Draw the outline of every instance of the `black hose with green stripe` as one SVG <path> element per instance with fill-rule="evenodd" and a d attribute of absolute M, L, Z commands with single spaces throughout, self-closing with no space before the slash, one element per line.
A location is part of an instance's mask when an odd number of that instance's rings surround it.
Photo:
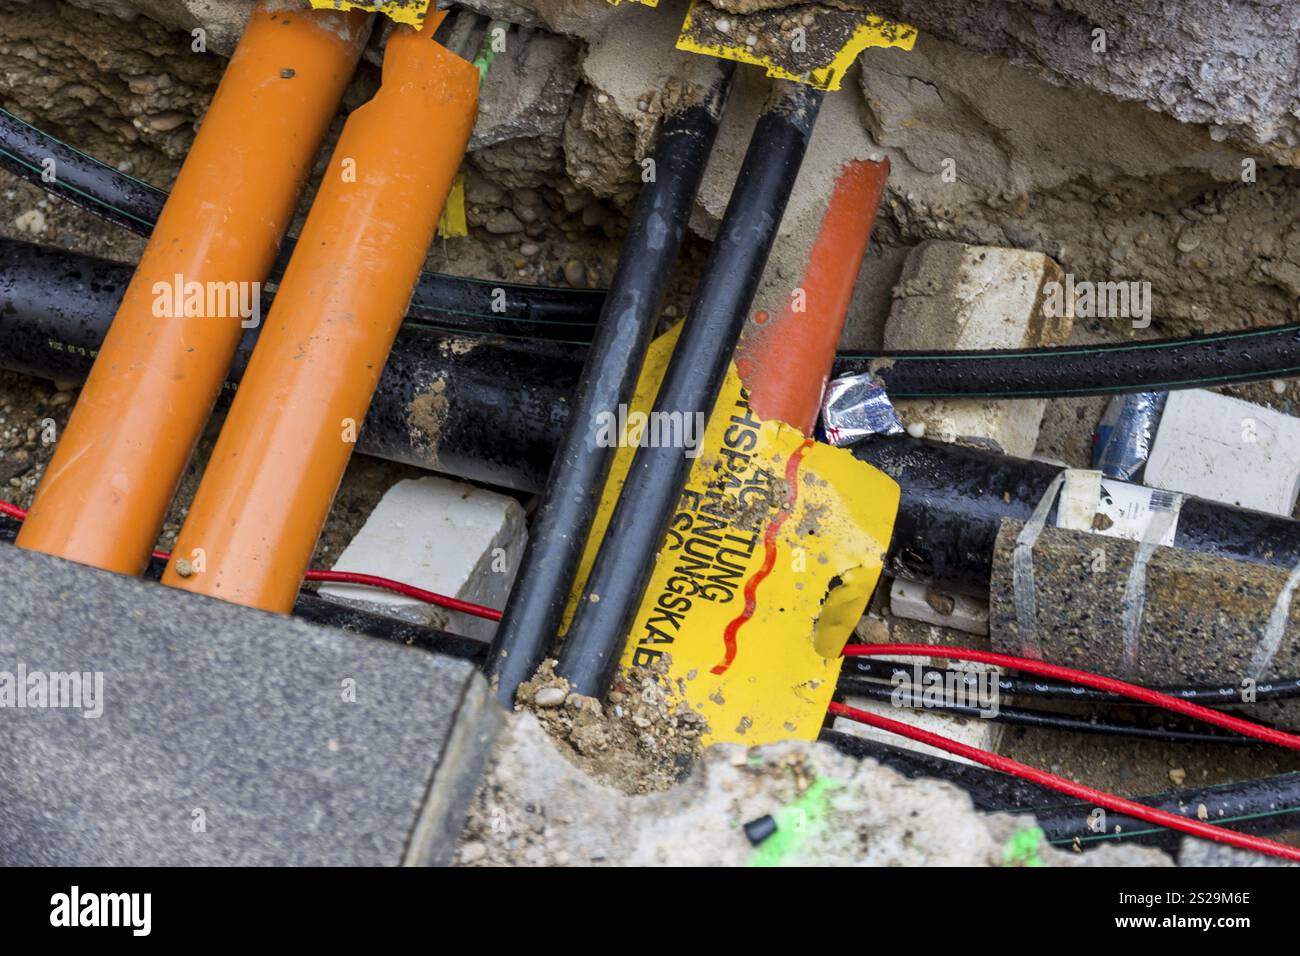
<path fill-rule="evenodd" d="M 1300 375 L 1300 325 L 1289 325 L 1186 338 L 1085 346 L 1068 346 L 1027 350 L 999 350 L 956 352 L 887 352 L 839 355 L 836 365 L 836 375 L 875 372 L 892 398 L 1018 398 L 1083 396 L 1214 386 Z"/>
<path fill-rule="evenodd" d="M 892 398 L 1029 398 L 1084 396 L 1216 386 L 1300 375 L 1300 323 L 1187 338 L 1028 350 L 869 352 L 840 353 L 835 366 L 836 376 L 869 372 L 878 375 Z M 589 343 L 606 293 L 602 290 L 572 290 L 423 273 L 411 304 L 410 319 L 460 335 L 487 335 L 579 345 Z M 149 235 L 167 194 L 65 144 L 0 109 L 0 166 L 67 200 L 140 235 Z M 287 261 L 291 246 L 282 250 L 281 262 Z"/>

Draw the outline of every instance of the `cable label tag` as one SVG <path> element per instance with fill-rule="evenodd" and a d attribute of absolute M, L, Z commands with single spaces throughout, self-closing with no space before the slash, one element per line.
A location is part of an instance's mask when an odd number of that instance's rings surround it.
<path fill-rule="evenodd" d="M 1080 530 L 1139 542 L 1145 540 L 1154 521 L 1159 519 L 1163 526 L 1158 532 L 1154 544 L 1173 547 L 1184 495 L 1104 477 L 1097 471 L 1067 468 L 1056 522 L 1057 527 L 1069 530 Z"/>
<path fill-rule="evenodd" d="M 841 653 L 879 580 L 899 501 L 898 484 L 845 450 L 818 443 L 789 426 L 755 416 L 733 364 L 727 376 L 661 549 L 621 660 L 622 668 L 667 663 L 668 692 L 703 716 L 710 729 L 703 741 L 754 743 L 817 738 L 838 677 Z M 618 448 L 565 618 L 566 627 L 636 448 Z M 632 404 L 632 415 L 649 411 L 681 325 L 652 343 Z"/>

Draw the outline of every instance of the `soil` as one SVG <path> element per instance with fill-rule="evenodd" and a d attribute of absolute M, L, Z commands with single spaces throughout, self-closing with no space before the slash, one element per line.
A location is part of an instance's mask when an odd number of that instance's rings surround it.
<path fill-rule="evenodd" d="M 517 697 L 521 709 L 530 709 L 560 746 L 562 752 L 594 779 L 628 793 L 644 793 L 667 789 L 683 778 L 703 751 L 700 736 L 708 730 L 705 721 L 687 705 L 679 706 L 670 699 L 666 659 L 661 659 L 651 668 L 635 667 L 619 675 L 604 705 L 593 698 L 569 693 L 568 682 L 554 674 L 554 660 L 546 660 L 532 680 L 522 685 Z"/>

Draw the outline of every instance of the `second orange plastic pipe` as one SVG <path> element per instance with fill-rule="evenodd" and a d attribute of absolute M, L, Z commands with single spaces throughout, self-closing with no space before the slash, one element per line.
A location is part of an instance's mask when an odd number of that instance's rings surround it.
<path fill-rule="evenodd" d="M 181 477 L 213 408 L 246 325 L 256 321 L 261 281 L 266 280 L 322 141 L 369 34 L 369 15 L 290 9 L 284 3 L 264 2 L 257 7 L 230 61 L 43 478 L 17 541 L 18 545 L 125 574 L 143 572 Z"/>
<path fill-rule="evenodd" d="M 421 32 L 398 26 L 388 40 L 381 88 L 372 100 L 350 115 L 323 181 L 164 575 L 164 584 L 271 611 L 290 611 L 412 293 L 447 196 L 469 140 L 477 112 L 478 70 L 432 40 L 445 13 L 430 14 Z"/>

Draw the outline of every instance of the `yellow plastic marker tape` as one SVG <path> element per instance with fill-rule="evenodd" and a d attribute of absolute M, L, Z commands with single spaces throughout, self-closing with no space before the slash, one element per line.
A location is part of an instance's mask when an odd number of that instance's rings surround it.
<path fill-rule="evenodd" d="M 631 2 L 638 3 L 642 5 L 654 8 L 658 6 L 658 0 L 628 0 Z M 621 4 L 622 0 L 606 0 L 611 5 L 617 6 Z"/>
<path fill-rule="evenodd" d="M 465 204 L 465 174 L 461 172 L 456 175 L 444 206 L 437 230 L 437 235 L 442 238 L 462 237 L 468 235 L 468 228 Z"/>
<path fill-rule="evenodd" d="M 409 25 L 417 29 L 422 27 L 432 0 L 388 0 L 378 4 L 372 0 L 311 0 L 311 5 L 314 9 L 357 10 L 383 13 L 396 22 Z"/>
<path fill-rule="evenodd" d="M 790 10 L 780 9 L 739 16 L 722 12 L 704 0 L 692 0 L 676 44 L 678 49 L 764 67 L 769 77 L 804 83 L 820 90 L 838 91 L 844 75 L 863 50 L 874 47 L 895 47 L 911 51 L 918 35 L 916 28 L 869 14 L 822 7 L 809 7 L 793 28 L 781 27 L 790 20 Z"/>
<path fill-rule="evenodd" d="M 733 365 L 729 371 L 636 618 L 621 663 L 624 668 L 668 660 L 668 694 L 683 697 L 709 724 L 705 742 L 763 743 L 817 738 L 841 668 L 840 654 L 879 580 L 899 501 L 898 484 L 847 451 L 813 441 L 794 428 L 755 416 Z M 626 445 L 617 452 L 569 604 L 566 628 L 635 452 L 634 444 L 678 336 L 679 326 L 653 342 L 627 415 Z"/>

